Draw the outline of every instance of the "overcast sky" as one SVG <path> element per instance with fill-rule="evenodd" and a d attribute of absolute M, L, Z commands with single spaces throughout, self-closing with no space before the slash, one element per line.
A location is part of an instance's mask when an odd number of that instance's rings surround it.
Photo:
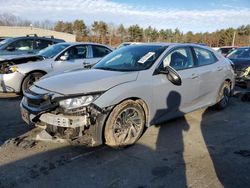
<path fill-rule="evenodd" d="M 138 24 L 143 27 L 146 27 L 150 25 L 158 29 L 165 28 L 178 28 L 185 32 L 190 30 L 194 32 L 199 32 L 214 31 L 218 29 L 232 27 L 237 27 L 244 24 L 250 24 L 250 0 L 168 0 L 88 0 L 0 0 L 1 13 L 11 13 L 17 16 L 34 21 L 47 19 L 53 21 L 61 20 L 66 21 L 71 21 L 77 19 L 83 19 L 87 24 L 91 24 L 95 20 L 100 20 L 117 25 L 121 23 L 127 26 L 134 24 Z"/>

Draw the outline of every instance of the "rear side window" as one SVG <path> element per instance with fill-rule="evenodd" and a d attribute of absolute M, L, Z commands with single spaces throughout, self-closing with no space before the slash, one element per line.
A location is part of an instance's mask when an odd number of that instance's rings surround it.
<path fill-rule="evenodd" d="M 66 58 L 67 60 L 82 59 L 86 58 L 87 54 L 87 47 L 86 45 L 82 46 L 78 45 L 80 46 L 74 46 L 70 48 L 62 54 L 62 56 L 66 56 Z"/>
<path fill-rule="evenodd" d="M 199 67 L 200 66 L 207 65 L 215 63 L 217 60 L 217 59 L 213 53 L 208 50 L 200 48 L 194 47 L 195 54 L 198 62 Z"/>
<path fill-rule="evenodd" d="M 92 45 L 93 56 L 94 58 L 103 57 L 110 53 L 111 51 L 111 50 L 107 48 L 102 46 Z"/>
<path fill-rule="evenodd" d="M 35 41 L 35 48 L 39 50 L 43 49 L 51 45 L 52 45 L 52 41 L 46 40 L 38 39 L 36 40 Z"/>

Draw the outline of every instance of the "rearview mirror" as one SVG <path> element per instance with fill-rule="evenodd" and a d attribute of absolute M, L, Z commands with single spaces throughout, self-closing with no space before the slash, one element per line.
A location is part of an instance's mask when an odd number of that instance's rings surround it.
<path fill-rule="evenodd" d="M 172 67 L 168 66 L 163 69 L 165 70 L 160 70 L 159 73 L 162 74 L 166 74 L 166 76 L 170 82 L 174 84 L 175 85 L 180 86 L 182 83 L 181 77 L 180 76 Z"/>

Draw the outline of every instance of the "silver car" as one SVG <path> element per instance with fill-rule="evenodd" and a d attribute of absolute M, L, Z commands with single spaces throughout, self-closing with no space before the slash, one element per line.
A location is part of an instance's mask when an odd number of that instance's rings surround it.
<path fill-rule="evenodd" d="M 234 87 L 235 80 L 233 70 L 228 60 L 211 49 L 207 47 L 193 44 L 172 44 L 151 43 L 147 44 L 134 45 L 121 48 L 109 54 L 89 70 L 83 70 L 70 72 L 41 79 L 24 94 L 21 104 L 22 117 L 29 124 L 33 124 L 43 127 L 49 134 L 63 138 L 70 139 L 81 138 L 82 136 L 91 135 L 91 145 L 100 145 L 104 142 L 108 145 L 114 147 L 120 147 L 133 144 L 139 139 L 145 128 L 151 125 L 158 124 L 199 108 L 215 105 L 217 108 L 222 109 L 228 105 L 230 95 Z"/>
<path fill-rule="evenodd" d="M 46 74 L 52 72 L 52 71 L 58 73 L 69 70 L 82 68 L 87 65 L 92 65 L 96 63 L 103 57 L 111 52 L 113 49 L 107 46 L 95 43 L 58 43 L 60 44 L 53 45 L 41 51 L 38 55 L 43 56 L 44 60 L 41 61 L 31 62 L 10 66 L 4 67 L 4 74 L 0 74 L 0 92 L 14 92 L 18 93 L 23 92 L 29 88 L 32 84 Z"/>

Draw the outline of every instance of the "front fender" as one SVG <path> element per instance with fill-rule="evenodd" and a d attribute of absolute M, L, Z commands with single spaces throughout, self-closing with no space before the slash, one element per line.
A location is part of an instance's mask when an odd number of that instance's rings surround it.
<path fill-rule="evenodd" d="M 146 104 L 148 108 L 149 122 L 151 121 L 152 116 L 153 112 L 151 111 L 153 104 L 153 92 L 152 88 L 153 88 L 148 79 L 144 81 L 140 81 L 128 82 L 114 87 L 110 89 L 104 93 L 95 101 L 94 102 L 95 105 L 101 108 L 106 108 L 110 106 L 114 106 L 127 99 L 129 99 L 134 98 L 143 100 Z"/>

